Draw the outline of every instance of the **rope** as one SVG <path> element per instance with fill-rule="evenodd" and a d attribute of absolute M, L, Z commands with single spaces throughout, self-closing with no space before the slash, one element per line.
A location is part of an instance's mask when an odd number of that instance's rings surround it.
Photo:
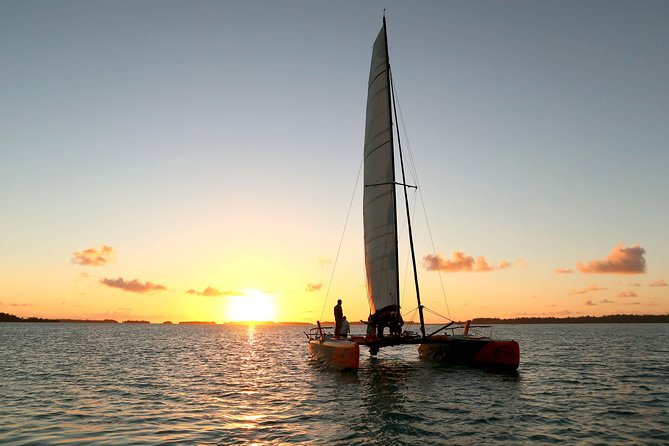
<path fill-rule="evenodd" d="M 427 217 L 427 211 L 423 195 L 421 190 L 412 152 L 407 130 L 406 129 L 396 85 L 395 84 L 394 91 L 397 98 L 396 103 L 398 109 L 399 123 L 402 128 L 402 134 L 404 135 L 406 152 L 408 154 L 409 166 L 412 174 L 416 183 L 418 194 L 419 194 L 422 206 L 429 237 L 433 253 L 436 258 L 436 250 L 434 240 L 428 218 Z M 443 281 L 443 277 L 439 267 L 437 264 L 437 270 L 443 297 L 449 319 L 450 321 L 450 311 Z"/>
<path fill-rule="evenodd" d="M 359 181 L 364 163 L 364 156 L 361 160 L 355 184 L 351 198 L 343 229 L 339 243 L 335 260 L 332 270 L 325 297 L 322 309 L 319 320 L 322 320 L 325 309 L 330 292 L 333 281 L 336 268 L 340 254 L 349 219 L 358 186 Z"/>

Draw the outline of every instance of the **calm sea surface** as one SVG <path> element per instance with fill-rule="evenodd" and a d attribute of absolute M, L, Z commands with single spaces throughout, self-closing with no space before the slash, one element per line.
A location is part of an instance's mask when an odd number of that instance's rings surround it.
<path fill-rule="evenodd" d="M 493 336 L 518 339 L 521 346 L 521 364 L 517 374 L 501 374 L 425 362 L 418 358 L 415 346 L 384 349 L 375 360 L 361 348 L 361 367 L 357 374 L 322 369 L 308 359 L 304 326 L 221 326 L 1 323 L 0 328 L 0 444 L 273 444 L 384 445 L 451 444 L 456 445 L 509 444 L 640 444 L 669 444 L 669 324 L 553 325 L 495 326 Z"/>

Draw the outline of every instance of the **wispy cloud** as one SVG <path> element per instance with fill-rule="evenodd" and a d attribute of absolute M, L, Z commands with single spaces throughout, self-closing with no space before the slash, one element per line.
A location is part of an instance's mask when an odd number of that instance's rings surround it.
<path fill-rule="evenodd" d="M 315 292 L 321 289 L 322 287 L 322 282 L 317 282 L 319 283 L 308 283 L 305 290 L 308 292 Z"/>
<path fill-rule="evenodd" d="M 431 255 L 427 255 L 423 257 L 423 266 L 429 271 L 462 272 L 487 272 L 509 268 L 513 265 L 507 261 L 502 261 L 491 265 L 482 255 L 475 259 L 471 256 L 467 256 L 462 252 L 455 251 L 452 255 L 452 260 L 444 259 L 441 254 Z"/>
<path fill-rule="evenodd" d="M 581 295 L 586 294 L 590 292 L 594 292 L 599 291 L 606 290 L 606 288 L 600 287 L 596 285 L 591 285 L 583 289 L 578 290 L 574 290 L 568 294 L 573 295 Z"/>
<path fill-rule="evenodd" d="M 129 281 L 127 281 L 120 277 L 117 279 L 112 279 L 104 278 L 99 282 L 111 288 L 117 288 L 127 292 L 142 293 L 140 294 L 158 291 L 164 291 L 168 288 L 159 284 L 155 284 L 151 282 L 145 282 L 143 283 L 136 279 Z"/>
<path fill-rule="evenodd" d="M 330 259 L 326 258 L 320 258 L 318 262 L 318 266 L 322 268 L 326 267 L 332 264 L 332 262 Z"/>
<path fill-rule="evenodd" d="M 584 303 L 584 305 L 589 306 L 595 306 L 596 304 L 591 301 L 593 300 L 586 300 Z"/>
<path fill-rule="evenodd" d="M 558 268 L 553 271 L 558 274 L 569 274 L 573 273 L 573 270 L 571 269 Z"/>
<path fill-rule="evenodd" d="M 74 252 L 71 261 L 73 263 L 84 266 L 103 266 L 113 261 L 115 253 L 112 247 L 104 245 L 99 248 L 92 247 L 81 251 Z"/>
<path fill-rule="evenodd" d="M 220 291 L 214 287 L 208 286 L 201 292 L 194 289 L 190 289 L 185 293 L 193 295 L 212 297 L 229 296 L 244 294 L 237 291 Z"/>
<path fill-rule="evenodd" d="M 578 262 L 576 267 L 581 273 L 604 274 L 637 274 L 644 273 L 646 268 L 646 262 L 644 257 L 645 249 L 637 245 L 625 248 L 622 244 L 618 244 L 604 260 L 593 260 L 585 264 Z"/>
<path fill-rule="evenodd" d="M 617 294 L 617 296 L 622 298 L 631 297 L 637 297 L 637 294 L 633 291 L 622 291 Z"/>
<path fill-rule="evenodd" d="M 660 279 L 656 281 L 651 283 L 650 286 L 653 287 L 661 287 L 668 286 L 668 285 L 664 279 Z"/>
<path fill-rule="evenodd" d="M 605 299 L 602 300 L 598 303 L 605 304 L 613 304 L 614 302 L 605 298 Z"/>

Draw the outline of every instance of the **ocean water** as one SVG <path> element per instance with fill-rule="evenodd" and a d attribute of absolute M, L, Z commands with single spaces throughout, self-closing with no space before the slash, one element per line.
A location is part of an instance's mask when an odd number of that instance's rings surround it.
<path fill-rule="evenodd" d="M 494 337 L 517 339 L 521 346 L 521 364 L 517 374 L 503 374 L 427 362 L 418 358 L 415 345 L 382 350 L 376 359 L 361 348 L 361 368 L 357 373 L 337 372 L 320 367 L 308 358 L 304 326 L 230 326 L 0 323 L 0 444 L 170 444 L 439 445 L 525 444 L 642 445 L 669 444 L 669 324 L 551 325 L 494 326 Z"/>

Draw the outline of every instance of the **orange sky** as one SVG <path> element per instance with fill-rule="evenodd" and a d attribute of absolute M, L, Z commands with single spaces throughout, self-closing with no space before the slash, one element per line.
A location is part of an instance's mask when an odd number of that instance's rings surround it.
<path fill-rule="evenodd" d="M 192 288 L 187 282 L 170 274 L 156 274 L 158 279 L 151 280 L 122 273 L 125 255 L 109 244 L 72 251 L 69 263 L 37 272 L 45 281 L 30 281 L 18 276 L 11 277 L 5 289 L 13 289 L 14 301 L 2 301 L 2 311 L 23 316 L 128 320 L 139 319 L 155 322 L 193 320 L 223 322 L 243 320 L 264 320 L 310 322 L 332 319 L 332 308 L 339 297 L 344 301 L 344 309 L 350 320 L 366 319 L 368 313 L 363 273 L 355 263 L 339 264 L 326 302 L 327 283 L 332 273 L 333 262 L 324 258 L 300 262 L 296 256 L 287 256 L 283 265 L 270 258 L 271 267 L 242 258 L 222 268 L 227 279 L 191 280 L 202 284 Z M 541 271 L 528 261 L 491 261 L 456 252 L 449 258 L 443 255 L 425 256 L 419 271 L 422 281 L 422 298 L 425 305 L 436 313 L 460 320 L 477 317 L 557 316 L 600 315 L 620 313 L 643 314 L 663 314 L 668 312 L 666 305 L 667 282 L 661 278 L 648 278 L 644 248 L 637 245 L 629 247 L 619 244 L 601 258 L 573 262 L 572 267 Z M 403 309 L 409 321 L 416 306 L 413 284 L 403 279 Z M 437 265 L 441 268 L 445 297 L 441 287 Z M 439 318 L 429 313 L 428 321 L 440 322 Z M 133 269 L 141 269 L 135 262 L 129 262 Z M 196 270 L 204 269 L 207 274 L 205 261 Z"/>

